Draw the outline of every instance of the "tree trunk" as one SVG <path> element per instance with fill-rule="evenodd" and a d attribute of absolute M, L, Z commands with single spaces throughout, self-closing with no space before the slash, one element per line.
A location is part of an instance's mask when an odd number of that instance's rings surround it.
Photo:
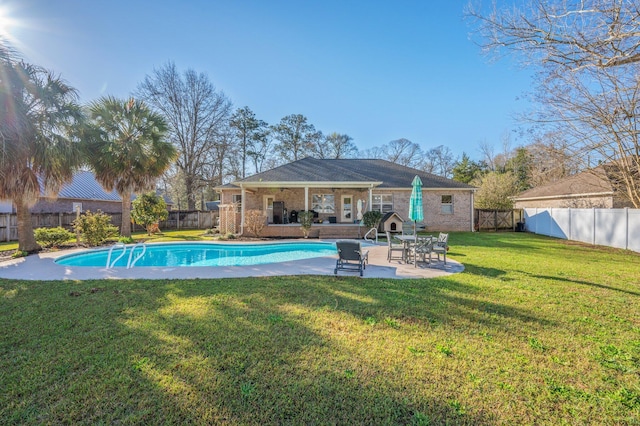
<path fill-rule="evenodd" d="M 131 237 L 131 201 L 132 191 L 128 190 L 122 194 L 122 216 L 121 231 L 121 235 L 125 237 Z"/>
<path fill-rule="evenodd" d="M 194 180 L 192 176 L 186 176 L 185 179 L 185 186 L 187 197 L 188 206 L 187 207 L 188 210 L 195 210 L 195 203 L 194 184 Z"/>
<path fill-rule="evenodd" d="M 22 199 L 13 199 L 16 208 L 18 232 L 18 238 L 19 242 L 18 251 L 25 251 L 30 253 L 39 251 L 41 248 L 37 243 L 35 239 L 31 217 L 31 213 L 29 210 L 28 204 Z"/>

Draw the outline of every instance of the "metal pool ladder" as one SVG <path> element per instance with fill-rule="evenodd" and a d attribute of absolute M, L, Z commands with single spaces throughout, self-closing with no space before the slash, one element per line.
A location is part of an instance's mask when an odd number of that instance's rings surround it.
<path fill-rule="evenodd" d="M 131 248 L 130 252 L 127 265 L 127 269 L 133 268 L 135 264 L 146 252 L 146 245 L 144 242 L 140 242 Z M 137 247 L 141 247 L 142 249 L 141 253 L 139 253 L 134 259 L 133 255 Z"/>
<path fill-rule="evenodd" d="M 109 251 L 106 264 L 106 268 L 109 269 L 113 268 L 116 262 L 124 256 L 126 252 L 126 245 L 123 243 L 119 242 L 115 244 L 109 249 Z M 116 248 L 122 248 L 122 253 L 116 258 L 111 263 L 111 259 L 112 253 Z"/>
<path fill-rule="evenodd" d="M 127 246 L 123 243 L 120 242 L 113 245 L 109 250 L 106 264 L 106 268 L 109 269 L 113 268 L 116 263 L 122 258 L 124 257 L 127 251 Z M 144 242 L 140 242 L 133 246 L 130 251 L 127 265 L 127 269 L 132 268 L 136 263 L 146 252 L 146 245 Z M 114 250 L 121 248 L 122 252 L 111 262 L 112 255 Z M 134 259 L 133 255 L 135 251 L 140 246 L 142 250 Z"/>

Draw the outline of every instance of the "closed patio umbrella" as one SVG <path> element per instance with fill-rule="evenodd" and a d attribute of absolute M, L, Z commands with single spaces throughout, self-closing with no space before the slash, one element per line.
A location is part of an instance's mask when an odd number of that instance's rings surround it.
<path fill-rule="evenodd" d="M 423 221 L 424 217 L 422 199 L 422 182 L 419 176 L 416 175 L 412 182 L 412 192 L 410 198 L 409 215 L 409 219 L 414 221 L 414 232 L 416 222 Z"/>
<path fill-rule="evenodd" d="M 416 225 L 418 221 L 423 221 L 424 217 L 422 199 L 422 182 L 420 178 L 416 175 L 412 182 L 412 192 L 410 197 L 409 214 L 409 219 L 414 221 L 414 238 L 417 246 L 417 227 Z M 414 267 L 417 262 L 417 253 L 415 253 L 414 258 Z"/>

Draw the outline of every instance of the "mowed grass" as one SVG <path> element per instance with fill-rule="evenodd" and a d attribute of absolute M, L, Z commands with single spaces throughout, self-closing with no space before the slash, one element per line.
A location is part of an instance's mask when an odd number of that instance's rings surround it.
<path fill-rule="evenodd" d="M 466 271 L 446 278 L 418 280 L 360 279 L 356 277 L 291 277 L 212 280 L 191 280 L 52 282 L 0 281 L 0 424 L 323 424 L 495 425 L 504 424 L 640 424 L 640 256 L 636 253 L 586 246 L 524 233 L 451 233 L 449 257 L 464 263 Z"/>

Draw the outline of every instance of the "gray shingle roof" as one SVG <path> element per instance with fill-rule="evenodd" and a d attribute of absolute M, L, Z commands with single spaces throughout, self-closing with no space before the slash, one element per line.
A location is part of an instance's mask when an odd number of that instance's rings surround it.
<path fill-rule="evenodd" d="M 308 182 L 312 183 L 329 182 L 372 182 L 383 182 L 377 187 L 384 188 L 410 188 L 415 175 L 419 175 L 423 183 L 423 188 L 474 189 L 474 187 L 466 184 L 380 159 L 316 159 L 309 157 L 240 180 L 234 183 L 271 182 Z"/>
<path fill-rule="evenodd" d="M 576 174 L 547 185 L 536 187 L 519 193 L 514 199 L 518 200 L 522 200 L 530 198 L 537 198 L 565 196 L 584 194 L 613 193 L 613 188 L 611 181 L 607 178 L 602 166 L 597 168 Z"/>

